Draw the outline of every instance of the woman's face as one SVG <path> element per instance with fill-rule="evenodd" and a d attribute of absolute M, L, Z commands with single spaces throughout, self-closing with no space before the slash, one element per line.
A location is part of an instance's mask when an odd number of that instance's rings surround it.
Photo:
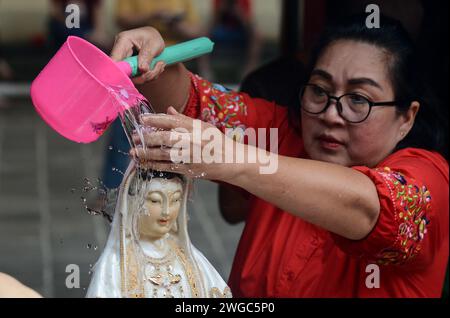
<path fill-rule="evenodd" d="M 302 112 L 302 127 L 305 149 L 311 159 L 349 166 L 363 165 L 373 167 L 381 161 L 392 152 L 399 141 L 405 137 L 412 125 L 411 121 L 406 116 L 398 114 L 395 107 L 378 106 L 373 108 L 367 120 L 358 124 L 349 123 L 339 116 L 335 101 L 332 101 L 331 105 L 324 114 L 314 115 Z M 340 40 L 328 46 L 319 59 L 308 82 L 317 85 L 324 89 L 332 96 L 339 96 L 349 93 L 357 93 L 363 95 L 373 102 L 386 102 L 395 100 L 394 92 L 388 72 L 388 65 L 389 60 L 385 52 L 373 45 L 347 40 Z"/>
<path fill-rule="evenodd" d="M 160 238 L 170 231 L 177 219 L 181 205 L 183 188 L 182 185 L 182 181 L 178 178 L 168 180 L 166 179 L 152 179 L 149 189 L 145 197 L 145 204 L 146 214 L 139 216 L 139 229 L 140 237 L 155 240 Z"/>

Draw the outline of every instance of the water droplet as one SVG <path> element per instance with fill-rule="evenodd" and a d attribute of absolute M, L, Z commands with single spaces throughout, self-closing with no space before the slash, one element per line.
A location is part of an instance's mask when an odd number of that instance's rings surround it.
<path fill-rule="evenodd" d="M 99 247 L 95 245 L 93 248 L 95 250 L 99 249 L 97 248 Z"/>
<path fill-rule="evenodd" d="M 73 194 L 77 191 L 75 190 L 77 189 L 73 188 L 69 191 Z"/>
<path fill-rule="evenodd" d="M 121 150 L 118 150 L 118 153 L 128 157 L 130 156 L 130 154 Z"/>
<path fill-rule="evenodd" d="M 107 148 L 111 151 L 114 149 L 112 148 L 114 147 L 110 146 Z"/>
<path fill-rule="evenodd" d="M 114 167 L 113 166 L 112 171 L 115 172 L 122 174 L 120 175 L 125 175 L 124 172 L 123 172 L 120 170 Z"/>
<path fill-rule="evenodd" d="M 92 245 L 91 244 L 87 244 L 86 248 L 89 249 L 93 248 L 92 247 Z"/>

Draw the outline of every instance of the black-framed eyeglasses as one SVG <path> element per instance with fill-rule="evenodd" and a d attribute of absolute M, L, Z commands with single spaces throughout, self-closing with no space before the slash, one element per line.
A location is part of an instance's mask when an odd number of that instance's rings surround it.
<path fill-rule="evenodd" d="M 348 122 L 355 124 L 364 122 L 369 116 L 373 107 L 380 106 L 395 106 L 400 103 L 396 101 L 380 102 L 373 102 L 366 97 L 360 94 L 354 93 L 345 94 L 339 97 L 330 95 L 326 90 L 319 86 L 314 84 L 307 84 L 302 89 L 300 93 L 300 108 L 307 113 L 315 115 L 325 113 L 330 106 L 332 100 L 336 100 L 336 105 L 339 115 Z"/>

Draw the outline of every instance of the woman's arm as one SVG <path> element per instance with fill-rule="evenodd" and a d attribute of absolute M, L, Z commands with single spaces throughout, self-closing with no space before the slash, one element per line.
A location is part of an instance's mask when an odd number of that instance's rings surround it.
<path fill-rule="evenodd" d="M 274 174 L 268 175 L 260 174 L 260 164 L 233 164 L 235 171 L 232 178 L 227 181 L 234 185 L 241 187 L 251 193 L 304 220 L 351 240 L 359 240 L 365 238 L 371 231 L 377 222 L 380 209 L 379 199 L 375 185 L 368 177 L 361 173 L 349 168 L 323 162 L 278 156 L 278 169 Z"/>
<path fill-rule="evenodd" d="M 143 85 L 137 85 L 138 90 L 149 100 L 152 106 L 157 113 L 165 113 L 168 107 L 171 106 L 178 110 L 179 112 L 183 112 L 184 108 L 188 100 L 191 83 L 188 72 L 188 71 L 181 62 L 175 65 L 167 67 L 159 77 L 154 81 L 145 82 Z"/>

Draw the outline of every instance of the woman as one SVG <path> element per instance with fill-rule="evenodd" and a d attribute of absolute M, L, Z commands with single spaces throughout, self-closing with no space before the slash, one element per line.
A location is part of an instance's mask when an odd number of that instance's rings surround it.
<path fill-rule="evenodd" d="M 186 205 L 189 186 L 188 181 L 174 174 L 166 173 L 155 173 L 138 169 L 131 163 L 121 186 L 112 229 L 105 249 L 99 261 L 94 268 L 94 274 L 87 293 L 88 298 L 167 298 L 232 297 L 229 288 L 208 260 L 191 244 L 187 229 L 187 218 Z"/>
<path fill-rule="evenodd" d="M 151 149 L 133 149 L 131 153 L 156 169 L 197 175 L 231 184 L 251 192 L 250 207 L 245 215 L 246 225 L 235 258 L 229 282 L 234 296 L 257 297 L 440 297 L 448 255 L 448 163 L 435 149 L 439 146 L 438 129 L 427 135 L 427 115 L 433 106 L 425 104 L 420 97 L 423 92 L 417 82 L 412 46 L 405 32 L 397 22 L 384 18 L 381 29 L 366 29 L 364 19 L 356 19 L 330 29 L 319 46 L 308 82 L 300 93 L 301 117 L 288 116 L 286 109 L 266 101 L 227 91 L 191 74 L 180 64 L 164 70 L 163 63 L 149 71 L 148 61 L 163 49 L 164 43 L 155 29 L 147 28 L 120 33 L 111 56 L 120 61 L 135 43 L 140 48 L 140 68 L 143 74 L 136 82 L 145 83 L 140 89 L 152 102 L 158 112 L 171 105 L 167 115 L 153 115 L 142 118 L 146 125 L 167 130 L 148 134 L 144 143 Z M 279 145 L 278 171 L 271 175 L 259 174 L 260 164 L 171 164 L 168 148 L 174 145 L 168 130 L 184 128 L 186 138 L 192 132 L 193 121 L 190 117 L 200 118 L 221 128 L 239 126 L 278 129 Z M 379 269 L 379 284 L 370 284 L 372 269 L 374 263 Z M 431 143 L 431 150 L 426 150 L 423 141 Z M 246 145 L 243 151 L 249 151 L 254 146 Z M 204 123 L 202 129 L 211 128 L 211 124 Z M 297 131 L 289 119 L 301 128 Z M 204 147 L 203 143 L 191 146 Z"/>

